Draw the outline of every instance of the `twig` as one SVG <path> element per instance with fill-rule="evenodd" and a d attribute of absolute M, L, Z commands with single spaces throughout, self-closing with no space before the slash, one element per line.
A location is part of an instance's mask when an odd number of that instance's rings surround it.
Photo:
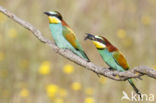
<path fill-rule="evenodd" d="M 74 62 L 79 65 L 88 69 L 96 73 L 104 76 L 114 80 L 121 81 L 128 80 L 126 79 L 133 78 L 138 78 L 144 75 L 146 75 L 152 78 L 156 79 L 156 70 L 153 69 L 149 67 L 145 66 L 139 66 L 124 72 L 112 71 L 110 69 L 101 67 L 91 62 L 88 62 L 85 60 L 72 53 L 70 50 L 66 50 L 58 48 L 54 43 L 47 39 L 43 37 L 42 33 L 35 27 L 29 23 L 21 19 L 14 14 L 9 11 L 1 6 L 0 7 L 0 12 L 1 12 L 7 16 L 12 20 L 16 22 L 25 28 L 32 32 L 33 35 L 37 37 L 40 41 L 46 44 L 52 48 L 57 53 L 63 56 L 73 62 Z"/>

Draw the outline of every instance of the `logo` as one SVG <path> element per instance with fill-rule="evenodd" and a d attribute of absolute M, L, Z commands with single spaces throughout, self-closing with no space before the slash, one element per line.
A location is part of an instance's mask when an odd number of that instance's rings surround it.
<path fill-rule="evenodd" d="M 121 100 L 135 101 L 152 101 L 150 102 L 154 101 L 154 96 L 155 98 L 154 94 L 141 94 L 142 99 L 141 97 L 140 99 L 140 96 L 133 92 L 132 91 L 130 96 L 128 96 L 128 95 L 125 91 L 121 92 L 123 93 L 123 97 L 122 95 Z"/>

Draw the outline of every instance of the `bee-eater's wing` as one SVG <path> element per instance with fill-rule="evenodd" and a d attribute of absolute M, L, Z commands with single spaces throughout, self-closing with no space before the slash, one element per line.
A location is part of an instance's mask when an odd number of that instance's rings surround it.
<path fill-rule="evenodd" d="M 85 53 L 80 44 L 76 38 L 75 34 L 69 26 L 63 21 L 62 20 L 63 24 L 62 22 L 63 30 L 63 34 L 66 39 L 76 50 L 80 51 L 80 52 L 83 56 L 84 58 L 88 59 L 89 62 L 89 59 L 87 55 Z"/>
<path fill-rule="evenodd" d="M 130 69 L 129 68 L 129 66 L 125 58 L 121 52 L 119 51 L 115 51 L 111 53 L 113 54 L 112 55 L 115 60 L 120 66 L 126 70 Z"/>
<path fill-rule="evenodd" d="M 78 41 L 77 40 L 75 34 L 70 28 L 64 27 L 63 28 L 63 35 L 68 42 L 76 49 L 82 48 L 78 46 L 81 46 L 79 45 L 78 45 Z"/>

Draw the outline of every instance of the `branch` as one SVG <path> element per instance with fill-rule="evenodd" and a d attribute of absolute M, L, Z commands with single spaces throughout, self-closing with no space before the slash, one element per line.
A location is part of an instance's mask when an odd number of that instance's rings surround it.
<path fill-rule="evenodd" d="M 88 69 L 96 73 L 104 76 L 114 80 L 121 81 L 128 80 L 126 79 L 133 78 L 139 78 L 144 75 L 146 75 L 152 78 L 156 79 L 156 70 L 153 69 L 149 67 L 145 66 L 139 66 L 124 72 L 114 71 L 109 70 L 111 69 L 105 68 L 104 68 L 95 64 L 91 62 L 88 62 L 85 60 L 76 55 L 69 50 L 65 49 L 61 49 L 57 47 L 54 43 L 47 39 L 43 37 L 42 33 L 35 27 L 28 22 L 25 21 L 21 19 L 14 14 L 9 11 L 6 9 L 0 6 L 0 12 L 1 12 L 7 16 L 12 20 L 16 22 L 25 28 L 32 32 L 32 34 L 38 38 L 38 40 L 39 40 L 52 48 L 57 53 L 68 59 L 73 62 L 74 62 L 79 65 Z"/>

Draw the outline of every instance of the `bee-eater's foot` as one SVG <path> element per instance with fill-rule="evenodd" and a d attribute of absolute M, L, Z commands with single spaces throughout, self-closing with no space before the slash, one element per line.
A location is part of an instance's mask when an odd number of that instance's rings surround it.
<path fill-rule="evenodd" d="M 116 71 L 116 70 L 110 67 L 108 69 L 112 71 Z"/>

